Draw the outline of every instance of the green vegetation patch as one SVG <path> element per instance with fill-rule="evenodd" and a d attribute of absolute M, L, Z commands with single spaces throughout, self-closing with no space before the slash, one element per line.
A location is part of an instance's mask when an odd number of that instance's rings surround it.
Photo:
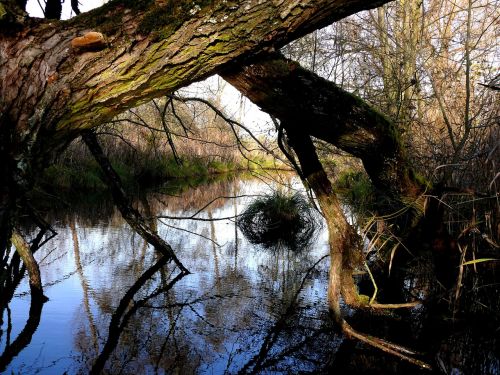
<path fill-rule="evenodd" d="M 145 157 L 140 159 L 143 163 L 136 162 L 129 164 L 115 158 L 111 160 L 113 167 L 119 176 L 126 190 L 130 191 L 139 186 L 145 187 L 157 185 L 173 179 L 205 180 L 212 175 L 223 174 L 250 169 L 237 163 L 229 161 L 225 162 L 219 161 L 208 162 L 202 158 L 184 158 L 180 164 L 172 157 L 149 158 Z M 67 164 L 61 163 L 52 165 L 45 170 L 40 183 L 41 187 L 48 192 L 53 193 L 60 191 L 75 191 L 79 192 L 104 191 L 108 188 L 102 180 L 102 172 L 94 160 L 83 159 L 77 164 Z"/>
<path fill-rule="evenodd" d="M 0 21 L 7 13 L 7 12 L 2 4 L 0 2 Z"/>
<path fill-rule="evenodd" d="M 238 226 L 248 240 L 254 244 L 259 244 L 266 248 L 277 248 L 285 246 L 293 250 L 302 250 L 310 245 L 313 241 L 318 228 L 322 226 L 319 215 L 304 196 L 299 193 L 290 194 L 278 190 L 269 195 L 264 196 L 256 199 L 248 206 L 237 221 Z"/>
<path fill-rule="evenodd" d="M 183 23 L 186 19 L 176 16 L 174 12 L 164 7 L 155 6 L 152 10 L 147 13 L 139 24 L 138 31 L 141 34 L 145 35 L 154 33 L 155 39 L 160 40 L 172 35 Z"/>
<path fill-rule="evenodd" d="M 335 182 L 335 187 L 340 193 L 344 199 L 348 204 L 359 212 L 365 211 L 373 207 L 376 199 L 375 194 L 375 189 L 366 173 L 362 171 L 348 170 L 341 173 Z"/>
<path fill-rule="evenodd" d="M 103 175 L 101 170 L 97 163 L 92 160 L 83 162 L 79 165 L 70 165 L 58 164 L 52 165 L 45 170 L 40 181 L 40 185 L 46 190 L 50 192 L 65 191 L 86 192 L 94 191 L 104 191 L 108 189 L 102 179 Z M 128 188 L 135 184 L 135 177 L 131 168 L 124 164 L 119 162 L 112 162 L 113 167 L 122 180 L 124 186 Z"/>
<path fill-rule="evenodd" d="M 143 17 L 138 27 L 138 32 L 144 35 L 152 35 L 154 41 L 166 39 L 182 26 L 183 23 L 203 8 L 213 4 L 212 0 L 182 1 L 167 0 L 164 4 L 152 6 L 150 11 Z"/>

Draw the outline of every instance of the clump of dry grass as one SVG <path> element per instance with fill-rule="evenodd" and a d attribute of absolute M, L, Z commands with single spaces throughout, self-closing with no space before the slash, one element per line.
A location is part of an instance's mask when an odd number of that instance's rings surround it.
<path fill-rule="evenodd" d="M 284 245 L 294 250 L 301 250 L 309 246 L 314 239 L 318 229 L 322 225 L 318 215 L 305 197 L 299 193 L 290 194 L 278 190 L 269 195 L 258 198 L 249 205 L 238 220 L 238 226 L 251 243 L 258 244 L 268 248 Z"/>

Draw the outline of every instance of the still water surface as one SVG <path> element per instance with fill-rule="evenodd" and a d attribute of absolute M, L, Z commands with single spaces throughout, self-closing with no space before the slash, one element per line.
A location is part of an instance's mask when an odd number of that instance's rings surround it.
<path fill-rule="evenodd" d="M 256 179 L 219 182 L 189 189 L 174 196 L 157 192 L 145 194 L 136 200 L 136 206 L 148 217 L 163 216 L 189 217 L 214 199 L 211 204 L 196 216 L 204 221 L 165 219 L 153 219 L 149 222 L 173 248 L 179 258 L 191 273 L 169 286 L 178 273 L 173 264 L 162 266 L 126 302 L 124 297 L 131 286 L 161 258 L 138 234 L 134 234 L 108 201 L 87 205 L 81 201 L 77 209 L 50 212 L 50 221 L 58 235 L 37 252 L 48 302 L 44 305 L 40 323 L 29 344 L 7 367 L 6 373 L 37 374 L 87 374 L 107 341 L 112 350 L 105 366 L 106 372 L 116 374 L 289 372 L 312 371 L 324 365 L 340 340 L 333 331 L 327 314 L 326 287 L 329 260 L 326 236 L 322 231 L 313 246 L 300 252 L 293 252 L 286 249 L 264 249 L 248 243 L 239 231 L 234 219 L 206 220 L 231 217 L 241 212 L 253 196 L 268 192 L 275 187 Z M 29 287 L 25 281 L 18 289 L 8 312 L 3 321 L 0 354 L 5 347 L 7 330 L 12 340 L 20 333 L 26 323 L 30 306 Z M 114 346 L 109 332 L 111 320 L 122 300 L 126 308 L 124 313 L 115 318 L 117 322 L 118 344 Z"/>
<path fill-rule="evenodd" d="M 67 206 L 57 204 L 47 212 L 47 219 L 59 234 L 35 253 L 40 265 L 45 294 L 49 297 L 40 314 L 34 316 L 27 281 L 23 280 L 9 306 L 4 308 L 0 330 L 0 373 L 11 374 L 88 374 L 101 362 L 103 374 L 262 374 L 319 373 L 360 374 L 419 374 L 428 372 L 353 340 L 347 340 L 338 334 L 328 314 L 326 295 L 329 262 L 326 232 L 322 230 L 309 248 L 296 252 L 283 248 L 265 249 L 248 243 L 235 224 L 234 218 L 257 196 L 277 188 L 276 182 L 241 177 L 191 188 L 166 186 L 159 190 L 136 195 L 134 205 L 149 219 L 149 225 L 171 245 L 178 257 L 191 273 L 183 277 L 173 264 L 169 264 L 129 228 L 108 198 L 93 199 L 89 196 L 74 200 Z M 394 341 L 423 353 L 427 362 L 433 364 L 435 373 L 456 374 L 500 374 L 498 274 L 493 264 L 470 277 L 460 305 L 464 311 L 456 317 L 450 314 L 446 294 L 438 294 L 420 307 L 395 313 L 353 311 L 344 306 L 343 311 L 352 325 L 364 332 Z M 403 291 L 410 300 L 425 294 L 434 276 L 425 276 L 429 262 L 416 266 L 422 275 L 408 280 Z M 295 180 L 285 177 L 283 183 L 296 188 L 300 184 Z M 198 220 L 184 219 L 194 215 Z"/>

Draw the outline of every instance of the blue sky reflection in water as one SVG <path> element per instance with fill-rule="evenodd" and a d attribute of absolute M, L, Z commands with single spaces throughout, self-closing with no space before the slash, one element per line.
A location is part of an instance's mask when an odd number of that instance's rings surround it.
<path fill-rule="evenodd" d="M 257 368 L 280 370 L 311 370 L 325 353 L 307 348 L 328 339 L 331 352 L 334 347 L 331 330 L 323 328 L 327 321 L 326 288 L 329 259 L 324 259 L 310 273 L 292 311 L 294 316 L 286 318 L 302 328 L 273 331 L 293 299 L 308 269 L 328 252 L 325 232 L 320 234 L 316 244 L 302 252 L 290 252 L 285 249 L 265 250 L 248 243 L 231 220 L 199 221 L 163 219 L 165 225 L 158 222 L 158 231 L 172 246 L 185 266 L 192 272 L 175 285 L 169 293 L 160 293 L 132 316 L 106 366 L 110 373 L 206 373 L 237 372 L 244 368 L 249 371 Z M 111 316 L 126 291 L 144 271 L 155 263 L 157 255 L 140 237 L 132 232 L 116 210 L 104 218 L 95 207 L 89 210 L 55 213 L 51 219 L 58 235 L 37 253 L 46 295 L 51 299 L 44 306 L 40 324 L 28 346 L 15 358 L 7 369 L 7 373 L 86 373 L 106 340 Z M 190 216 L 217 196 L 253 195 L 270 192 L 270 186 L 255 179 L 220 182 L 188 190 L 174 198 L 156 192 L 137 200 L 137 205 L 147 215 Z M 30 303 L 27 284 L 23 282 L 10 306 L 12 319 L 12 339 L 16 337 L 26 322 Z M 205 219 L 231 216 L 242 211 L 252 197 L 243 197 L 236 199 L 218 199 L 198 216 Z M 135 301 L 148 296 L 172 278 L 173 265 L 167 265 L 134 296 Z M 264 342 L 268 349 L 265 359 L 258 355 Z M 6 346 L 4 337 L 0 343 L 0 352 Z M 8 318 L 4 315 L 4 333 Z M 175 226 L 185 230 L 174 229 L 168 226 Z"/>

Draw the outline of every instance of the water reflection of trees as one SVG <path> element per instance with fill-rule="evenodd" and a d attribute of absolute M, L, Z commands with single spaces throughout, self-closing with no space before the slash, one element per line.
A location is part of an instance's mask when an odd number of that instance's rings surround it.
<path fill-rule="evenodd" d="M 30 344 L 32 337 L 39 325 L 43 306 L 47 299 L 43 293 L 39 268 L 33 256 L 44 244 L 54 237 L 56 233 L 43 219 L 36 217 L 39 230 L 29 244 L 21 234 L 15 229 L 12 234 L 12 246 L 3 248 L 0 258 L 0 343 L 3 351 L 0 357 L 0 372 L 3 372 L 15 357 Z M 28 273 L 31 296 L 28 318 L 20 333 L 12 340 L 12 315 L 9 305 L 26 272 Z M 7 314 L 7 325 L 4 339 L 3 320 Z M 14 246 L 18 249 L 10 255 L 10 252 Z"/>
<path fill-rule="evenodd" d="M 154 367 L 157 371 L 189 373 L 210 368 L 237 371 L 263 339 L 263 329 L 273 326 L 274 320 L 282 314 L 297 296 L 297 291 L 306 287 L 313 288 L 312 279 L 304 280 L 304 271 L 315 259 L 305 253 L 299 256 L 282 249 L 273 253 L 247 249 L 248 255 L 237 251 L 239 239 L 233 223 L 229 226 L 235 237 L 226 245 L 226 252 L 217 246 L 217 229 L 213 222 L 188 224 L 191 230 L 208 235 L 212 243 L 200 237 L 194 240 L 190 236 L 180 235 L 164 234 L 176 248 L 182 249 L 182 258 L 187 260 L 187 266 L 194 274 L 179 282 L 178 287 L 158 294 L 173 279 L 170 269 L 163 267 L 130 298 L 126 309 L 122 311 L 118 320 L 116 306 L 123 306 L 123 286 L 133 284 L 147 268 L 156 262 L 155 256 L 145 254 L 146 246 L 139 238 L 121 228 L 118 220 L 109 228 L 100 228 L 107 241 L 102 244 L 99 266 L 109 270 L 111 259 L 116 259 L 102 288 L 94 289 L 88 287 L 81 263 L 79 236 L 86 237 L 92 234 L 74 223 L 70 225 L 77 266 L 84 295 L 82 308 L 89 321 L 80 326 L 74 341 L 83 361 L 82 372 L 87 371 L 94 361 L 96 353 L 95 336 L 103 337 L 109 326 L 110 333 L 121 331 L 114 350 L 109 351 L 106 372 L 143 373 Z M 191 194 L 192 201 L 187 204 L 179 198 L 179 207 L 196 209 L 219 194 L 228 195 L 235 194 L 235 187 L 232 183 L 227 186 L 217 185 L 213 191 Z M 154 196 L 149 198 L 141 197 L 140 203 L 148 217 L 153 217 L 167 208 Z M 253 271 L 249 269 L 248 260 L 236 260 L 240 256 L 258 259 L 258 267 Z M 206 217 L 214 217 L 214 212 L 224 207 L 224 202 L 208 207 Z M 287 309 L 287 324 L 299 322 L 300 318 L 290 320 L 290 308 Z M 289 338 L 280 341 L 279 348 L 288 345 Z M 88 299 L 93 299 L 96 312 L 92 312 Z M 229 210 L 237 211 L 236 204 L 229 203 Z M 100 342 L 101 356 L 106 345 Z M 305 309 L 296 309 L 302 317 Z M 169 198 L 168 210 L 172 211 Z"/>
<path fill-rule="evenodd" d="M 144 373 L 152 367 L 170 373 L 190 373 L 206 370 L 209 363 L 232 372 L 252 373 L 262 369 L 280 367 L 290 370 L 310 366 L 311 361 L 317 365 L 322 361 L 316 348 L 317 340 L 322 339 L 325 343 L 332 338 L 332 327 L 324 326 L 311 307 L 301 309 L 299 297 L 308 283 L 310 273 L 302 273 L 301 282 L 287 303 L 277 304 L 283 308 L 274 310 L 271 315 L 258 310 L 266 296 L 256 292 L 249 281 L 230 268 L 219 284 L 223 287 L 213 290 L 209 284 L 202 294 L 176 295 L 171 288 L 169 293 L 159 294 L 166 289 L 158 285 L 156 289 L 148 287 L 149 293 L 141 292 L 142 299 L 136 298 L 129 292 L 125 293 L 136 300 L 127 311 L 119 324 L 120 317 L 124 315 L 119 306 L 130 304 L 131 299 L 122 299 L 117 310 L 112 314 L 109 331 L 108 343 L 121 334 L 120 342 L 112 352 L 106 368 L 108 373 Z M 91 364 L 92 355 L 86 355 L 85 350 L 91 349 L 92 333 L 83 329 L 78 336 L 83 357 L 88 357 Z M 299 359 L 289 362 L 297 353 Z M 151 279 L 148 283 L 156 284 Z"/>
<path fill-rule="evenodd" d="M 226 185 L 204 186 L 199 192 L 180 193 L 175 204 L 160 192 L 137 197 L 135 204 L 148 219 L 148 225 L 178 249 L 180 257 L 192 274 L 175 282 L 175 288 L 171 286 L 177 275 L 172 265 L 161 265 L 162 258 L 139 236 L 132 232 L 118 214 L 113 213 L 97 225 L 85 215 L 94 215 L 93 209 L 73 214 L 65 213 L 54 227 L 61 234 L 38 253 L 42 266 L 42 279 L 51 284 L 62 280 L 61 275 L 74 275 L 81 290 L 81 303 L 74 315 L 75 326 L 73 363 L 79 373 L 99 372 L 99 367 L 104 367 L 103 373 L 177 373 L 212 372 L 216 373 L 319 372 L 333 369 L 347 373 L 377 371 L 384 367 L 388 373 L 419 372 L 396 361 L 343 339 L 333 328 L 324 300 L 328 267 L 327 259 L 314 266 L 321 255 L 321 246 L 314 250 L 296 253 L 283 248 L 270 250 L 249 247 L 236 229 L 234 222 L 169 220 L 171 224 L 202 234 L 207 238 L 173 230 L 156 219 L 158 215 L 182 216 L 187 211 L 195 212 L 219 195 L 229 196 L 244 195 L 243 185 L 231 180 Z M 438 352 L 446 366 L 452 364 L 457 354 L 456 346 L 465 353 L 465 347 L 474 345 L 467 334 L 452 337 L 438 336 L 436 323 L 425 319 L 432 317 L 433 311 L 419 310 L 410 312 L 398 322 L 383 316 L 369 317 L 359 313 L 350 319 L 371 333 L 417 346 L 432 342 L 434 352 Z M 220 199 L 206 208 L 199 216 L 207 219 L 236 214 L 241 210 L 241 201 Z M 496 341 L 489 338 L 485 342 L 495 351 Z M 473 365 L 478 369 L 488 363 L 486 358 Z M 488 351 L 485 343 L 475 350 Z M 428 341 L 421 339 L 426 335 L 433 335 Z M 101 358 L 99 366 L 95 367 L 97 358 Z M 5 340 L 7 327 L 2 334 Z"/>
<path fill-rule="evenodd" d="M 149 195 L 149 202 L 152 206 L 152 209 L 157 212 L 166 209 L 174 211 L 182 212 L 194 210 L 198 210 L 209 202 L 214 202 L 209 206 L 213 209 L 221 208 L 227 203 L 223 197 L 229 197 L 238 192 L 239 188 L 237 185 L 240 180 L 238 177 L 238 182 L 233 183 L 234 176 L 228 176 L 228 179 L 211 181 L 210 184 L 204 184 L 197 186 L 183 185 L 178 185 L 178 191 L 169 192 L 170 189 L 165 189 L 162 191 Z"/>
<path fill-rule="evenodd" d="M 28 346 L 31 341 L 33 335 L 37 329 L 40 322 L 43 305 L 44 301 L 36 298 L 32 298 L 29 313 L 28 319 L 24 327 L 19 334 L 14 340 L 11 340 L 12 323 L 11 322 L 10 310 L 6 306 L 8 319 L 5 343 L 0 359 L 0 372 L 3 372 L 11 362 L 22 350 Z M 3 333 L 0 329 L 0 339 Z M 4 313 L 3 308 L 1 313 Z"/>
<path fill-rule="evenodd" d="M 145 216 L 147 216 L 147 211 L 143 205 L 143 195 L 148 194 L 148 204 L 152 206 L 152 210 L 157 212 L 162 209 L 168 208 L 174 211 L 187 211 L 197 209 L 214 199 L 211 207 L 215 209 L 224 206 L 224 199 L 215 199 L 220 197 L 231 196 L 234 191 L 238 189 L 239 182 L 252 176 L 242 176 L 222 175 L 203 181 L 194 181 L 182 179 L 175 179 L 168 182 L 152 191 L 136 191 L 132 196 L 134 206 L 144 210 Z M 68 222 L 76 213 L 81 227 L 92 227 L 102 225 L 113 225 L 124 222 L 119 212 L 115 207 L 109 194 L 105 193 L 94 194 L 90 192 L 82 196 L 75 193 L 66 196 L 61 191 L 62 197 L 55 201 L 49 201 L 50 205 L 44 208 L 47 221 L 52 222 Z"/>

